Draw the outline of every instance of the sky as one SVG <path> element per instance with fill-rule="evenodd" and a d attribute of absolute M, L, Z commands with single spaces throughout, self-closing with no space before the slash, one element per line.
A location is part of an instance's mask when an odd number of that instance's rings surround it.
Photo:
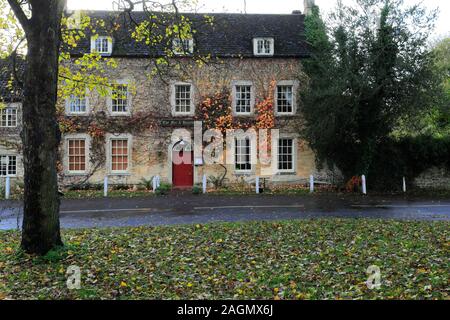
<path fill-rule="evenodd" d="M 244 3 L 246 3 L 246 13 L 283 13 L 288 14 L 295 10 L 299 10 L 303 11 L 303 0 L 198 0 L 198 12 L 213 12 L 244 13 Z M 447 18 L 450 16 L 450 0 L 405 0 L 406 3 L 411 4 L 420 2 L 429 9 L 439 8 L 440 12 L 435 32 L 434 37 L 450 36 L 450 19 Z M 99 10 L 113 9 L 113 0 L 68 0 L 68 8 L 74 10 L 82 9 Z M 320 7 L 322 12 L 326 12 L 336 6 L 336 0 L 316 0 L 316 4 Z"/>

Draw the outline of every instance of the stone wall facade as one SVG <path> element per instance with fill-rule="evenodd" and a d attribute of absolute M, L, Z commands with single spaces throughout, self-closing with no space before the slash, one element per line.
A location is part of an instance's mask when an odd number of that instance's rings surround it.
<path fill-rule="evenodd" d="M 173 83 L 191 83 L 194 91 L 193 104 L 197 109 L 203 97 L 213 95 L 225 88 L 233 93 L 233 84 L 240 82 L 251 83 L 255 100 L 262 99 L 271 87 L 271 83 L 295 83 L 294 99 L 295 103 L 295 115 L 276 117 L 275 128 L 280 130 L 280 137 L 292 138 L 295 144 L 293 155 L 294 169 L 290 172 L 278 172 L 275 158 L 271 165 L 255 165 L 250 172 L 236 172 L 234 163 L 227 163 L 225 167 L 215 164 L 194 166 L 194 184 L 200 184 L 203 176 L 221 176 L 226 172 L 226 181 L 231 184 L 244 180 L 250 183 L 254 182 L 256 176 L 265 177 L 270 184 L 303 184 L 309 182 L 309 175 L 314 174 L 318 183 L 333 184 L 343 183 L 337 170 L 317 169 L 313 152 L 299 136 L 302 120 L 301 114 L 302 106 L 299 94 L 305 87 L 306 79 L 302 72 L 301 60 L 292 58 L 237 59 L 227 59 L 218 63 L 207 64 L 201 67 L 186 60 L 182 71 L 177 71 L 166 77 L 149 77 L 151 65 L 148 59 L 138 58 L 118 58 L 118 67 L 107 71 L 108 79 L 129 84 L 131 88 L 129 113 L 118 116 L 110 113 L 111 97 L 99 95 L 95 90 L 87 93 L 88 101 L 88 112 L 84 115 L 66 116 L 76 122 L 89 121 L 93 115 L 104 114 L 104 119 L 144 118 L 151 116 L 152 125 L 145 129 L 136 132 L 128 128 L 111 129 L 99 143 L 95 144 L 94 140 L 86 130 L 74 130 L 63 134 L 60 149 L 60 184 L 65 187 L 82 183 L 101 184 L 107 175 L 111 184 L 137 185 L 158 175 L 165 182 L 172 184 L 173 178 L 172 149 L 183 134 L 185 140 L 193 139 L 194 128 L 192 124 L 195 118 L 194 114 L 179 116 L 173 113 Z M 1 128 L 0 155 L 15 155 L 17 159 L 17 172 L 12 178 L 14 183 L 19 183 L 23 176 L 23 170 L 20 141 L 20 126 L 21 120 L 19 115 L 17 128 Z M 84 172 L 69 172 L 68 167 L 68 141 L 73 138 L 86 140 L 87 167 Z M 129 141 L 128 168 L 125 172 L 117 173 L 111 172 L 111 139 L 125 138 Z M 418 187 L 450 188 L 450 175 L 438 169 L 424 173 L 414 181 Z M 101 150 L 103 161 L 97 165 L 93 160 L 94 148 Z M 67 110 L 67 100 L 60 99 L 57 106 L 62 110 Z M 194 143 L 194 158 L 201 158 L 198 148 Z M 272 155 L 277 153 L 276 147 L 272 144 Z M 227 159 L 227 152 L 235 152 L 227 149 L 223 158 Z M 252 114 L 247 116 L 233 116 L 240 117 L 256 117 Z M 0 177 L 0 184 L 4 184 L 4 179 Z M 182 132 L 174 135 L 175 129 Z"/>
<path fill-rule="evenodd" d="M 252 171 L 244 174 L 235 172 L 233 164 L 226 164 L 227 178 L 228 183 L 238 182 L 243 178 L 251 182 L 257 176 L 264 176 L 274 183 L 303 183 L 307 181 L 310 174 L 320 175 L 323 181 L 330 182 L 327 173 L 316 171 L 314 154 L 298 136 L 301 119 L 301 102 L 298 96 L 305 84 L 301 63 L 298 59 L 269 59 L 228 59 L 219 63 L 211 63 L 201 67 L 187 62 L 182 71 L 165 78 L 156 77 L 150 78 L 149 61 L 145 59 L 118 59 L 118 68 L 110 71 L 109 79 L 129 83 L 133 88 L 130 109 L 130 114 L 123 117 L 138 115 L 144 116 L 148 113 L 162 121 L 173 121 L 175 125 L 162 126 L 137 133 L 125 132 L 109 132 L 105 142 L 107 147 L 109 137 L 128 134 L 131 139 L 130 167 L 127 173 L 113 174 L 107 164 L 95 170 L 87 181 L 94 184 L 101 183 L 106 175 L 111 183 L 132 185 L 141 183 L 142 179 L 150 179 L 158 174 L 166 183 L 173 183 L 171 151 L 174 145 L 179 139 L 178 135 L 173 136 L 174 130 L 186 130 L 187 139 L 193 138 L 193 126 L 177 126 L 176 121 L 193 121 L 193 115 L 179 116 L 173 113 L 173 83 L 189 83 L 193 85 L 194 91 L 193 103 L 196 108 L 203 97 L 213 95 L 227 87 L 231 94 L 233 83 L 245 81 L 252 84 L 256 100 L 261 99 L 273 82 L 280 83 L 291 82 L 295 83 L 295 115 L 276 118 L 276 126 L 281 136 L 295 139 L 295 170 L 290 173 L 279 174 L 271 167 L 254 166 Z M 194 184 L 200 183 L 204 174 L 208 176 L 221 176 L 225 171 L 221 165 L 208 165 L 194 166 Z M 89 113 L 103 112 L 108 113 L 108 97 L 103 97 L 94 92 L 89 92 Z M 67 164 L 63 163 L 62 184 L 67 185 L 78 183 L 87 177 L 83 174 L 72 174 L 67 171 Z M 64 140 L 75 135 L 71 133 L 64 135 L 61 147 L 61 159 L 67 158 Z M 64 108 L 65 101 L 60 101 L 60 107 Z M 254 113 L 248 117 L 255 117 Z M 196 151 L 195 158 L 199 157 Z"/>
<path fill-rule="evenodd" d="M 172 134 L 176 130 L 184 130 L 187 139 L 193 138 L 193 125 L 183 125 L 194 121 L 194 114 L 180 116 L 173 113 L 173 84 L 178 83 L 190 83 L 193 87 L 193 105 L 197 108 L 202 97 L 213 95 L 225 88 L 232 92 L 234 83 L 243 81 L 251 84 L 255 100 L 262 99 L 273 83 L 294 83 L 295 115 L 277 117 L 275 129 L 280 129 L 280 136 L 294 139 L 294 171 L 287 173 L 277 173 L 273 166 L 254 165 L 251 172 L 237 173 L 234 164 L 225 164 L 227 173 L 226 178 L 229 184 L 243 180 L 252 181 L 257 176 L 268 177 L 269 181 L 279 184 L 302 183 L 307 182 L 310 174 L 316 174 L 325 182 L 331 182 L 326 171 L 317 172 L 314 154 L 298 136 L 299 128 L 301 124 L 301 103 L 298 93 L 304 88 L 305 82 L 300 59 L 265 58 L 261 59 L 229 59 L 200 66 L 188 60 L 183 64 L 181 70 L 164 77 L 150 77 L 150 64 L 148 59 L 136 58 L 117 58 L 118 68 L 108 70 L 106 75 L 110 80 L 128 84 L 131 90 L 129 113 L 124 115 L 114 115 L 110 113 L 111 97 L 99 95 L 95 90 L 87 93 L 88 113 L 74 116 L 67 114 L 67 118 L 76 122 L 89 121 L 92 115 L 103 113 L 107 119 L 116 119 L 120 117 L 145 117 L 151 114 L 153 126 L 135 133 L 124 128 L 108 131 L 103 142 L 104 164 L 97 166 L 90 160 L 84 173 L 73 173 L 68 170 L 68 140 L 75 138 L 85 139 L 87 157 L 92 158 L 93 140 L 87 132 L 78 130 L 63 133 L 60 149 L 60 185 L 67 186 L 82 183 L 100 184 L 107 175 L 111 184 L 136 185 L 157 175 L 165 182 L 172 183 L 173 177 L 172 158 L 172 149 L 180 137 Z M 111 173 L 110 139 L 126 136 L 129 140 L 129 166 L 125 173 Z M 194 166 L 194 183 L 200 183 L 204 174 L 208 176 L 222 176 L 225 171 L 223 166 L 214 164 Z M 59 108 L 68 112 L 68 102 L 61 98 L 58 103 Z M 19 140 L 19 128 L 10 133 L 10 138 Z M 194 144 L 195 158 L 199 158 L 198 149 Z M 21 177 L 24 173 L 18 168 L 17 177 Z M 256 117 L 252 113 L 242 117 Z M 12 153 L 21 153 L 18 149 Z M 172 125 L 162 125 L 168 122 Z"/>

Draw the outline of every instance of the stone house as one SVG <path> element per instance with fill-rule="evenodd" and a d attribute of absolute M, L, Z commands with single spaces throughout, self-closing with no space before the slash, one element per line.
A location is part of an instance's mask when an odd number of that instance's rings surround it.
<path fill-rule="evenodd" d="M 111 69 L 105 68 L 105 75 L 118 84 L 110 95 L 104 96 L 95 91 L 86 90 L 86 96 L 71 96 L 59 100 L 58 107 L 64 112 L 64 120 L 76 125 L 79 129 L 63 133 L 60 151 L 60 184 L 67 185 L 85 183 L 100 184 L 106 175 L 113 184 L 136 185 L 157 175 L 175 187 L 190 187 L 202 181 L 203 176 L 225 176 L 229 183 L 245 180 L 249 183 L 259 176 L 272 183 L 285 184 L 306 182 L 311 173 L 328 181 L 328 172 L 316 172 L 314 154 L 298 136 L 301 119 L 301 103 L 299 95 L 306 82 L 302 69 L 302 60 L 309 56 L 304 37 L 304 15 L 295 10 L 292 14 L 211 14 L 214 23 L 195 26 L 195 22 L 205 18 L 200 14 L 187 14 L 195 31 L 191 40 L 174 39 L 173 46 L 181 44 L 181 49 L 171 58 L 178 66 L 163 76 L 149 76 L 152 71 L 151 62 L 164 53 L 159 49 L 134 41 L 129 30 L 110 32 L 106 29 L 94 36 L 87 34 L 71 52 L 73 59 L 90 52 L 96 51 L 106 58 L 114 58 L 118 67 Z M 202 135 L 194 137 L 195 120 L 201 121 L 199 108 L 202 101 L 224 90 L 228 91 L 230 113 L 234 121 L 253 122 L 258 115 L 257 104 L 270 96 L 273 101 L 272 111 L 274 119 L 272 129 L 279 129 L 279 135 L 272 134 L 270 140 L 270 163 L 261 165 L 258 160 L 260 146 L 256 137 L 246 134 L 232 138 L 224 151 L 223 165 L 204 161 Z M 18 142 L 20 127 L 20 98 L 4 94 L 2 99 L 8 104 L 0 112 L 0 128 L 5 134 L 1 140 Z M 0 175 L 20 178 L 22 174 L 20 145 L 2 143 L 0 147 L 1 166 Z M 94 121 L 114 123 L 118 125 L 109 125 L 100 140 L 92 135 L 92 125 Z M 87 13 L 91 18 L 109 21 L 120 18 L 111 12 L 95 11 Z M 195 55 L 212 57 L 208 62 L 200 64 L 193 62 Z M 133 12 L 132 20 L 141 21 L 147 16 L 142 12 Z M 181 157 L 190 160 L 183 164 L 173 160 Z M 132 127 L 135 122 L 140 122 L 140 127 Z M 148 126 L 142 119 L 148 119 Z"/>

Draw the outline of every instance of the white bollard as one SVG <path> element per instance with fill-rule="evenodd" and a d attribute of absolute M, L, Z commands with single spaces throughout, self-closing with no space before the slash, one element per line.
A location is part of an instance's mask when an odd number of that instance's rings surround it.
<path fill-rule="evenodd" d="M 366 180 L 366 176 L 364 175 L 362 175 L 362 191 L 365 196 L 367 193 Z"/>
<path fill-rule="evenodd" d="M 108 195 L 108 177 L 107 175 L 104 179 L 104 197 L 107 197 Z"/>
<path fill-rule="evenodd" d="M 153 192 L 155 192 L 157 188 L 157 178 L 155 175 L 152 179 L 152 186 Z"/>
<path fill-rule="evenodd" d="M 259 194 L 260 192 L 260 179 L 257 175 L 255 182 L 256 194 Z"/>
<path fill-rule="evenodd" d="M 207 179 L 206 174 L 204 174 L 202 180 L 202 186 L 203 194 L 206 194 L 207 190 Z"/>
<path fill-rule="evenodd" d="M 5 186 L 5 198 L 7 201 L 10 197 L 10 177 L 8 176 L 6 177 Z"/>
<path fill-rule="evenodd" d="M 156 176 L 156 185 L 158 189 L 161 185 L 161 178 L 158 174 L 158 176 Z"/>
<path fill-rule="evenodd" d="M 406 179 L 407 178 L 403 177 L 403 192 L 406 193 L 407 191 L 406 183 Z"/>
<path fill-rule="evenodd" d="M 310 193 L 313 193 L 314 191 L 314 176 L 312 175 L 310 175 Z"/>

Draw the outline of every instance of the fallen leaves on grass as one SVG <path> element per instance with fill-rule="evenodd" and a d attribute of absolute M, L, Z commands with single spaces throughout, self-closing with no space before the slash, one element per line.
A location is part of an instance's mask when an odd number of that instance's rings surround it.
<path fill-rule="evenodd" d="M 69 230 L 63 232 L 65 247 L 41 257 L 25 255 L 19 248 L 19 234 L 15 232 L 0 232 L 0 297 L 21 299 L 255 299 L 449 299 L 449 222 L 413 222 L 329 219 L 325 220 L 200 225 L 176 227 Z M 381 268 L 381 289 L 369 290 L 366 285 L 367 277 L 366 270 L 372 264 Z M 70 266 L 79 266 L 81 270 L 81 290 L 68 290 L 66 270 Z"/>

